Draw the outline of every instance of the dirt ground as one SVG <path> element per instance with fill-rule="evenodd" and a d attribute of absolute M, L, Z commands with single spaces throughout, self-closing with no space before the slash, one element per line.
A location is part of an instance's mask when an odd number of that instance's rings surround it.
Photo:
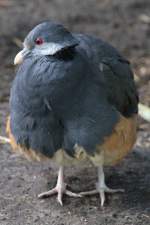
<path fill-rule="evenodd" d="M 107 225 L 146 225 L 150 224 L 150 124 L 139 118 L 139 127 L 138 140 L 132 153 L 118 166 L 111 168 L 106 168 L 106 179 L 109 186 L 114 187 L 120 187 L 125 189 L 125 193 L 121 194 L 107 195 L 107 200 L 103 210 L 100 206 L 99 196 L 88 197 L 77 199 L 64 197 L 64 207 L 62 207 L 55 201 L 55 196 L 49 199 L 41 200 L 37 199 L 37 194 L 54 186 L 56 181 L 57 169 L 55 166 L 48 163 L 41 163 L 29 162 L 15 154 L 12 154 L 10 146 L 6 145 L 0 145 L 0 225 Z M 13 64 L 13 58 L 19 49 L 18 44 L 18 39 L 22 40 L 30 29 L 36 24 L 44 20 L 49 19 L 59 21 L 65 24 L 72 31 L 88 33 L 96 35 L 108 41 L 120 50 L 131 62 L 136 75 L 141 78 L 150 76 L 150 0 L 88 0 L 84 1 L 78 0 L 32 0 L 28 1 L 24 0 L 0 0 L 0 131 L 1 135 L 5 135 L 5 124 L 9 111 L 8 103 L 10 88 L 15 72 Z M 96 173 L 95 168 L 66 168 L 66 180 L 73 191 L 79 191 L 93 188 L 96 181 Z M 150 79 L 146 83 L 139 88 L 140 97 L 140 101 L 150 106 Z"/>

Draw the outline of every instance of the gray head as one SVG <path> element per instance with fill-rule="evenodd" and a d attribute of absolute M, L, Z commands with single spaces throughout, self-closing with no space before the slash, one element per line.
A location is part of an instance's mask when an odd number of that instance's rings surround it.
<path fill-rule="evenodd" d="M 33 28 L 26 37 L 23 44 L 24 47 L 23 50 L 18 53 L 15 58 L 14 63 L 15 64 L 20 64 L 23 60 L 29 53 L 33 55 L 33 56 L 37 55 L 41 56 L 46 55 L 53 55 L 65 48 L 77 45 L 79 43 L 78 42 L 73 36 L 65 27 L 60 24 L 48 21 L 40 24 Z"/>

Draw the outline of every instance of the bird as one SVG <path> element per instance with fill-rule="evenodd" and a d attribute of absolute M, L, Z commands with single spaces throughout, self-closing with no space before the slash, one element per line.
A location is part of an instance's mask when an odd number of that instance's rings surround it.
<path fill-rule="evenodd" d="M 38 195 L 39 198 L 49 197 L 56 194 L 58 202 L 63 206 L 63 194 L 74 197 L 81 197 L 98 193 L 100 197 L 100 203 L 103 207 L 105 200 L 105 193 L 112 193 L 125 191 L 122 189 L 112 189 L 107 186 L 105 182 L 104 166 L 113 166 L 120 162 L 131 151 L 136 140 L 137 130 L 138 96 L 130 63 L 127 59 L 123 57 L 115 47 L 100 38 L 90 35 L 70 32 L 67 28 L 58 22 L 48 21 L 44 21 L 33 28 L 26 36 L 23 43 L 23 49 L 15 56 L 14 63 L 17 67 L 17 71 L 11 87 L 9 104 L 10 112 L 7 122 L 6 130 L 13 150 L 23 155 L 30 160 L 55 162 L 59 168 L 56 186 L 52 189 Z M 68 190 L 64 177 L 64 167 L 77 166 L 81 164 L 83 166 L 87 164 L 96 167 L 98 172 L 98 181 L 94 190 L 90 190 L 83 192 L 75 193 Z"/>

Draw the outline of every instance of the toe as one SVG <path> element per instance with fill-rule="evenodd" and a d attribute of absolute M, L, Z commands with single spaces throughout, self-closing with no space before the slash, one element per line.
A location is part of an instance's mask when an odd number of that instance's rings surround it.
<path fill-rule="evenodd" d="M 64 195 L 62 193 L 58 193 L 57 200 L 60 204 L 62 207 L 63 205 L 62 197 Z"/>
<path fill-rule="evenodd" d="M 102 190 L 100 190 L 99 195 L 100 193 L 101 206 L 103 207 L 104 206 L 105 198 L 105 192 Z"/>
<path fill-rule="evenodd" d="M 105 192 L 110 193 L 124 192 L 126 191 L 123 189 L 112 189 L 106 186 L 105 187 Z"/>
<path fill-rule="evenodd" d="M 83 196 L 79 193 L 78 195 L 78 193 L 74 193 L 68 190 L 67 191 L 66 189 L 65 194 L 71 197 L 81 197 Z"/>
<path fill-rule="evenodd" d="M 53 195 L 57 193 L 57 192 L 56 188 L 53 188 L 52 190 L 45 192 L 39 194 L 38 197 L 39 198 L 45 198 Z"/>
<path fill-rule="evenodd" d="M 98 193 L 99 193 L 99 191 L 95 189 L 96 190 L 87 191 L 78 193 L 82 196 L 90 195 L 94 195 Z"/>

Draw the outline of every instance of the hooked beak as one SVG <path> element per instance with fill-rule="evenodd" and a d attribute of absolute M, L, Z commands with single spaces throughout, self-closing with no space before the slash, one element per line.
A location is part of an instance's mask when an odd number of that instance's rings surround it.
<path fill-rule="evenodd" d="M 30 51 L 26 48 L 25 48 L 19 52 L 15 57 L 14 61 L 14 65 L 17 65 L 22 63 L 24 58 L 25 58 L 25 57 L 29 52 Z"/>

